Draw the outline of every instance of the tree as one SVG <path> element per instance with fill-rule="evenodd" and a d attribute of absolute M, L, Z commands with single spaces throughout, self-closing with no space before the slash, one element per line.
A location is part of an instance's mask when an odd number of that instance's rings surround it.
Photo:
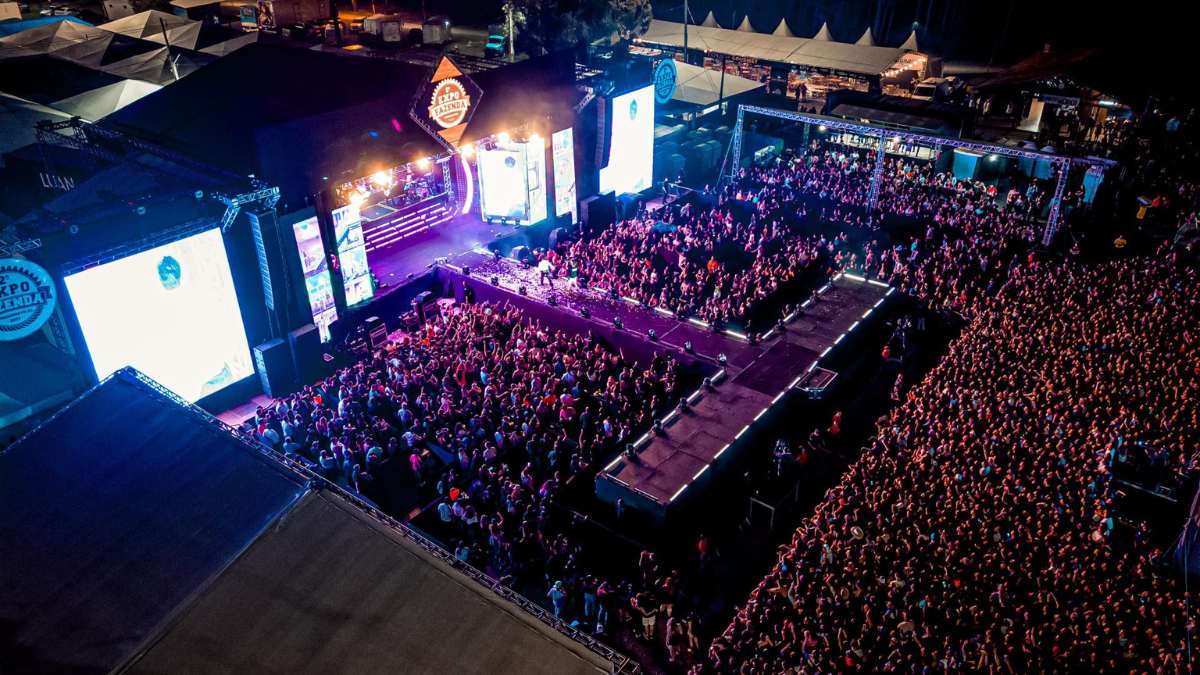
<path fill-rule="evenodd" d="M 650 0 L 511 0 L 514 7 L 514 22 L 516 26 L 516 44 L 520 50 L 533 55 L 538 55 L 561 49 L 575 48 L 599 40 L 628 40 L 647 32 L 652 15 Z"/>

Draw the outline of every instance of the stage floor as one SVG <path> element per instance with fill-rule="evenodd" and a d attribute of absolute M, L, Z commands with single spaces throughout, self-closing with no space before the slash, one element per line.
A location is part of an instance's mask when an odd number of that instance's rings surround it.
<path fill-rule="evenodd" d="M 380 283 L 392 288 L 428 271 L 439 258 L 447 258 L 488 245 L 498 238 L 512 234 L 518 230 L 518 226 L 512 226 L 486 223 L 470 215 L 457 217 L 433 228 L 405 238 L 386 248 L 369 252 L 368 263 Z"/>

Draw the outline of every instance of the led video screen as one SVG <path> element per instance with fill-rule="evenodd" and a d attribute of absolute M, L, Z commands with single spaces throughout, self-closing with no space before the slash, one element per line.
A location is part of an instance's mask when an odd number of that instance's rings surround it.
<path fill-rule="evenodd" d="M 552 139 L 552 153 L 554 165 L 555 196 L 556 216 L 570 215 L 572 224 L 577 223 L 576 204 L 577 198 L 574 159 L 573 136 L 573 129 L 569 127 L 553 134 Z"/>
<path fill-rule="evenodd" d="M 545 156 L 545 141 L 538 136 L 534 136 L 523 145 L 526 155 L 528 174 L 527 178 L 529 210 L 527 224 L 535 224 L 545 220 L 548 214 Z"/>
<path fill-rule="evenodd" d="M 254 373 L 243 322 L 221 233 L 216 228 L 67 276 L 64 281 L 73 304 L 99 380 L 125 366 L 133 366 L 191 403 L 196 401 Z"/>
<path fill-rule="evenodd" d="M 359 204 L 351 204 L 334 210 L 332 213 L 336 243 L 347 305 L 352 306 L 368 301 L 373 297 L 374 289 L 371 279 L 361 221 Z"/>
<path fill-rule="evenodd" d="M 495 217 L 527 222 L 529 218 L 528 187 L 528 176 L 523 146 L 516 149 L 484 149 L 477 152 L 477 165 L 480 182 L 480 201 L 481 213 L 484 218 Z"/>
<path fill-rule="evenodd" d="M 638 193 L 650 187 L 653 178 L 654 117 L 655 113 L 653 85 L 617 97 L 612 101 L 611 124 L 611 138 L 608 164 L 599 171 L 600 193 L 614 192 L 618 195 L 626 193 Z"/>
<path fill-rule="evenodd" d="M 330 325 L 338 317 L 332 290 L 331 281 L 317 218 L 315 216 L 298 222 L 293 225 L 294 234 L 299 254 L 308 300 L 314 323 L 318 329 L 321 342 L 328 342 L 331 338 Z"/>

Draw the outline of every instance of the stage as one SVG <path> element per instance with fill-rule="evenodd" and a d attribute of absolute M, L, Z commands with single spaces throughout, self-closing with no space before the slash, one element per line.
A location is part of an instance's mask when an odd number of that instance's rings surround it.
<path fill-rule="evenodd" d="M 635 458 L 617 457 L 596 477 L 596 493 L 602 500 L 614 504 L 618 498 L 628 507 L 644 511 L 660 523 L 665 521 L 671 508 L 686 499 L 704 492 L 707 484 L 744 449 L 742 441 L 753 425 L 777 413 L 789 392 L 805 388 L 805 376 L 816 369 L 835 346 L 842 344 L 848 335 L 882 313 L 875 312 L 891 292 L 888 286 L 842 275 L 823 288 L 817 299 L 754 348 L 754 358 L 744 366 L 728 362 L 727 381 L 697 396 L 686 411 L 674 415 L 659 433 L 651 433 L 639 441 Z"/>

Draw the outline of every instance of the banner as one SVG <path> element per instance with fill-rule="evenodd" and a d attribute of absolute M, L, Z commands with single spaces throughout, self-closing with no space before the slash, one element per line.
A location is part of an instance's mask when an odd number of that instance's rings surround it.
<path fill-rule="evenodd" d="M 482 97 L 482 90 L 447 57 L 443 56 L 427 83 L 418 90 L 409 114 L 414 121 L 431 135 L 436 137 L 453 149 L 457 147 Z"/>
<path fill-rule="evenodd" d="M 55 288 L 52 278 L 41 266 L 27 260 L 12 258 L 0 259 L 0 341 L 12 341 L 24 338 L 39 330 L 53 314 L 56 302 Z"/>

